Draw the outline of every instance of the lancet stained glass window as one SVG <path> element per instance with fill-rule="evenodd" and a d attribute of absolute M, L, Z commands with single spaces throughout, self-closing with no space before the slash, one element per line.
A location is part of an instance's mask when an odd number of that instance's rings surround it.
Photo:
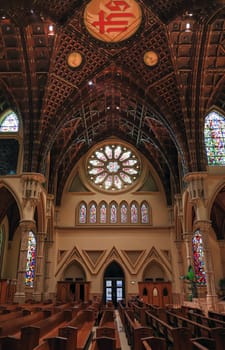
<path fill-rule="evenodd" d="M 97 213 L 96 204 L 94 203 L 92 203 L 90 207 L 90 223 L 96 223 L 97 219 Z"/>
<path fill-rule="evenodd" d="M 89 178 L 94 185 L 103 190 L 109 191 L 113 192 L 118 191 L 125 189 L 134 184 L 140 174 L 140 162 L 138 158 L 131 149 L 116 142 L 111 144 L 110 143 L 104 146 L 97 149 L 92 153 L 87 162 L 87 170 Z"/>
<path fill-rule="evenodd" d="M 86 204 L 82 203 L 80 206 L 79 217 L 79 222 L 83 224 L 86 223 L 87 219 L 87 209 Z"/>
<path fill-rule="evenodd" d="M 27 260 L 26 267 L 26 271 L 25 282 L 26 286 L 31 287 L 35 286 L 34 285 L 35 270 L 36 262 L 36 239 L 32 231 L 29 232 L 28 241 Z"/>
<path fill-rule="evenodd" d="M 196 230 L 193 236 L 192 241 L 192 245 L 194 264 L 194 270 L 196 281 L 199 284 L 205 285 L 206 283 L 205 267 L 204 256 L 203 248 L 202 235 L 200 231 L 201 230 Z"/>
<path fill-rule="evenodd" d="M 103 224 L 103 223 L 105 224 L 107 220 L 107 216 L 106 213 L 107 215 L 106 210 L 107 212 L 106 204 L 104 203 L 103 202 L 100 206 L 100 223 Z"/>
<path fill-rule="evenodd" d="M 142 203 L 141 208 L 141 222 L 142 224 L 146 224 L 149 223 L 149 211 L 147 203 L 143 202 L 145 203 Z"/>
<path fill-rule="evenodd" d="M 10 111 L 3 116 L 2 121 L 0 117 L 0 132 L 18 132 L 19 130 L 19 120 L 16 114 L 12 110 L 8 110 Z"/>
<path fill-rule="evenodd" d="M 215 111 L 213 111 L 209 113 L 205 119 L 204 134 L 206 150 L 208 162 L 208 165 L 225 165 L 225 120 L 224 116 Z"/>
<path fill-rule="evenodd" d="M 121 218 L 121 223 L 125 224 L 126 223 L 128 222 L 128 210 L 126 202 L 125 204 L 124 202 L 121 206 L 120 212 Z"/>

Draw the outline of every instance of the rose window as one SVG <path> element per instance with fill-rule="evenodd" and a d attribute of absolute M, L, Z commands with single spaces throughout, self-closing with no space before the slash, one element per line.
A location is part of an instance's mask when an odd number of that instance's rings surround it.
<path fill-rule="evenodd" d="M 127 188 L 135 183 L 137 179 L 140 174 L 140 162 L 138 158 L 131 149 L 127 147 L 120 144 L 113 143 L 99 148 L 92 153 L 87 162 L 87 170 L 89 178 L 94 185 L 103 190 L 112 191 L 119 191 Z"/>

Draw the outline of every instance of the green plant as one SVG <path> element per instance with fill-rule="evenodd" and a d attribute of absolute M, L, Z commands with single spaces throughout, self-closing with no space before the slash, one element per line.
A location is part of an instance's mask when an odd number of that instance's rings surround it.
<path fill-rule="evenodd" d="M 189 297 L 190 302 L 194 296 L 195 299 L 196 297 L 197 299 L 197 283 L 193 267 L 191 266 L 193 265 L 189 265 L 187 275 L 183 276 L 181 276 L 181 279 L 185 281 L 188 285 L 188 288 L 190 292 Z"/>

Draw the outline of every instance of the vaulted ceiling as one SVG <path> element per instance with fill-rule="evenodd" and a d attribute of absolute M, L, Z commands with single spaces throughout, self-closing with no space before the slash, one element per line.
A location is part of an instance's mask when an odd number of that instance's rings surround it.
<path fill-rule="evenodd" d="M 84 24 L 84 9 L 90 1 L 73 0 L 9 0 L 1 2 L 0 11 L 0 112 L 10 106 L 18 113 L 23 123 L 24 137 L 24 162 L 23 171 L 39 172 L 47 175 L 50 162 L 48 191 L 56 195 L 56 203 L 60 204 L 62 192 L 69 175 L 79 159 L 86 152 L 96 143 L 111 136 L 115 136 L 132 144 L 148 159 L 160 177 L 165 189 L 168 204 L 171 204 L 173 194 L 181 192 L 179 177 L 188 172 L 206 170 L 206 162 L 203 135 L 204 116 L 214 107 L 225 111 L 225 5 L 223 0 L 155 0 L 137 1 L 142 9 L 142 20 L 140 28 L 129 39 L 114 43 L 107 43 L 94 38 L 87 30 Z M 79 52 L 84 60 L 79 67 L 72 69 L 68 66 L 67 57 L 73 51 Z M 145 53 L 150 50 L 158 53 L 159 61 L 155 66 L 150 67 L 145 64 L 143 58 Z M 53 25 L 53 31 L 49 32 L 49 25 Z"/>

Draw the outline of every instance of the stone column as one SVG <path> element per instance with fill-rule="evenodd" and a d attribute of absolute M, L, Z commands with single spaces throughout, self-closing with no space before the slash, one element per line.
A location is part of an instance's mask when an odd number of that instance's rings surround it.
<path fill-rule="evenodd" d="M 19 263 L 18 270 L 17 283 L 16 292 L 14 296 L 14 302 L 23 303 L 24 303 L 26 298 L 25 293 L 25 278 L 27 262 L 28 240 L 30 231 L 34 232 L 35 228 L 35 224 L 34 221 L 26 220 L 24 220 L 20 222 L 21 237 L 21 242 L 19 256 Z"/>
<path fill-rule="evenodd" d="M 224 277 L 225 275 L 225 240 L 222 240 L 218 241 L 218 243 L 220 248 L 220 252 L 222 264 L 222 272 Z"/>
<path fill-rule="evenodd" d="M 216 303 L 218 299 L 216 292 L 214 273 L 212 264 L 212 260 L 211 253 L 209 245 L 209 233 L 211 226 L 211 222 L 206 220 L 201 220 L 203 221 L 197 221 L 196 224 L 199 228 L 201 232 L 202 236 L 203 248 L 204 258 L 205 264 L 205 268 L 207 287 L 207 305 L 208 309 L 212 309 L 215 310 L 216 308 Z"/>
<path fill-rule="evenodd" d="M 193 265 L 192 264 L 193 259 L 192 248 L 192 241 L 193 233 L 191 232 L 187 232 L 183 233 L 183 239 L 185 243 L 186 252 L 187 260 L 187 266 Z"/>
<path fill-rule="evenodd" d="M 58 259 L 56 258 L 58 257 L 54 256 L 53 243 L 55 242 L 48 240 L 46 241 L 45 252 L 45 267 L 44 286 L 44 299 L 46 300 L 50 299 L 54 300 L 56 296 L 55 287 L 55 283 L 53 277 L 52 278 L 53 274 L 54 264 L 53 265 L 54 259 Z"/>
<path fill-rule="evenodd" d="M 175 243 L 177 251 L 177 253 L 178 259 L 177 257 L 178 272 L 179 276 L 183 276 L 184 272 L 183 269 L 184 261 L 182 252 L 183 242 L 182 240 L 176 240 Z M 177 304 L 178 306 L 178 304 L 182 305 L 184 300 L 184 289 L 183 282 L 180 280 L 179 286 L 180 290 L 180 300 L 178 300 L 174 303 Z"/>
<path fill-rule="evenodd" d="M 36 253 L 36 262 L 35 277 L 34 286 L 33 299 L 36 301 L 41 301 L 42 299 L 43 292 L 44 274 L 44 247 L 46 234 L 42 232 L 37 232 L 36 235 L 37 248 Z"/>

